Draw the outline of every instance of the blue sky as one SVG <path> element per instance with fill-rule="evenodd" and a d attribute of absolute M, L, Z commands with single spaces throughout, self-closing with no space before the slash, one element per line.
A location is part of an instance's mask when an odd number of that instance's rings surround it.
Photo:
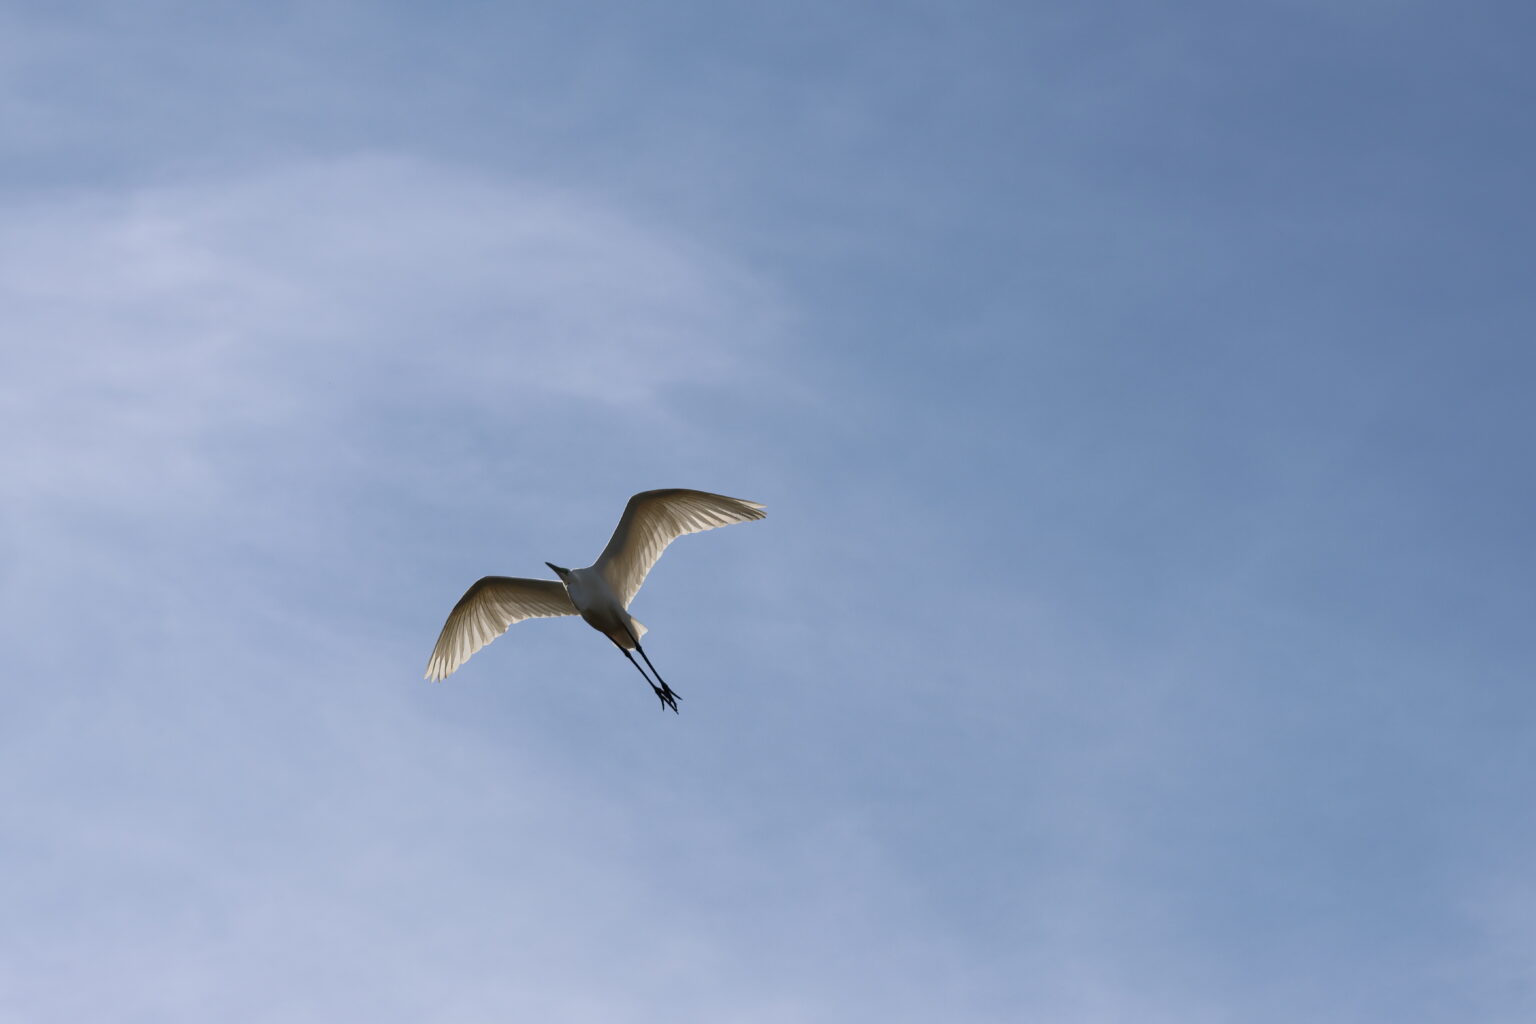
<path fill-rule="evenodd" d="M 607 1021 L 1517 1022 L 1536 1016 L 1536 881 L 1532 415 L 1532 17 L 1520 4 L 1271 3 L 562 4 L 7 5 L 0 13 L 0 568 L 8 710 L 0 724 L 0 1017 L 27 1022 Z M 651 656 L 685 701 L 671 717 L 598 635 L 570 620 L 522 623 L 441 686 L 420 679 L 445 612 L 474 578 L 590 562 L 633 491 L 698 486 L 767 503 L 769 519 L 679 541 L 636 599 Z"/>

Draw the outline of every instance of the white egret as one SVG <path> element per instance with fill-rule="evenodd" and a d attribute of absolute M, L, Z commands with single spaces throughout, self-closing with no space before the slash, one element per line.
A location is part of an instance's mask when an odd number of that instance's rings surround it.
<path fill-rule="evenodd" d="M 505 632 L 514 623 L 528 618 L 577 615 L 610 639 L 645 678 L 664 707 L 677 712 L 677 695 L 660 677 L 638 640 L 647 630 L 626 611 L 648 573 L 667 546 L 681 535 L 766 517 L 763 504 L 690 489 L 663 489 L 642 492 L 631 497 L 609 542 L 594 564 L 586 568 L 568 569 L 546 562 L 559 581 L 487 576 L 473 584 L 451 611 L 427 665 L 426 678 L 435 681 L 445 679 L 480 649 Z M 637 650 L 655 677 L 654 683 L 631 653 Z"/>

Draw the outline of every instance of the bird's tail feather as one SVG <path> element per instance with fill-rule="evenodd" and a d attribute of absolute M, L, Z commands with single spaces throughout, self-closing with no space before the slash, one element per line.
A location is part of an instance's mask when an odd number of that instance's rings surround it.
<path fill-rule="evenodd" d="M 639 638 L 647 632 L 647 628 L 636 619 L 628 618 L 627 628 L 622 625 L 617 629 L 610 631 L 605 629 L 604 631 L 614 643 L 626 650 L 633 650 L 638 648 Z"/>

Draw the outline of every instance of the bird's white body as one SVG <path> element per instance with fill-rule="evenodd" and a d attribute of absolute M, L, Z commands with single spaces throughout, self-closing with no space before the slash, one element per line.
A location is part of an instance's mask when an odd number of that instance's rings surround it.
<path fill-rule="evenodd" d="M 596 565 L 587 568 L 567 570 L 560 574 L 571 602 L 582 619 L 622 648 L 633 651 L 639 639 L 647 629 L 633 618 Z"/>
<path fill-rule="evenodd" d="M 488 576 L 474 583 L 450 612 L 427 666 L 427 678 L 441 681 L 515 622 L 534 617 L 578 615 L 618 646 L 644 677 L 645 673 L 629 652 L 638 651 L 654 674 L 655 670 L 638 639 L 647 631 L 626 610 L 658 557 L 673 540 L 685 534 L 766 517 L 761 504 L 697 490 L 668 489 L 643 492 L 632 496 L 606 548 L 590 567 L 569 570 L 547 563 L 560 581 Z M 676 695 L 658 675 L 651 686 L 664 705 L 676 711 Z"/>

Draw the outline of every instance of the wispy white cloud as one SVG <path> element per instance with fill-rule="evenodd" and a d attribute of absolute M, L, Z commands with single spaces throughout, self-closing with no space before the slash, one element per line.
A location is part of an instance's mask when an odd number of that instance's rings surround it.
<path fill-rule="evenodd" d="M 725 261 L 575 196 L 533 186 L 500 183 L 410 160 L 364 158 L 276 169 L 244 178 L 57 199 L 7 209 L 8 233 L 0 251 L 1 329 L 14 341 L 0 398 L 6 431 L 23 439 L 7 477 L 13 498 L 90 478 L 93 490 L 127 473 L 192 484 L 214 438 L 271 431 L 326 430 L 370 402 L 451 402 L 468 417 L 492 411 L 501 422 L 521 415 L 533 427 L 554 414 L 568 426 L 608 412 L 663 414 L 669 394 L 686 385 L 739 386 L 751 372 L 779 314 L 762 285 Z"/>

